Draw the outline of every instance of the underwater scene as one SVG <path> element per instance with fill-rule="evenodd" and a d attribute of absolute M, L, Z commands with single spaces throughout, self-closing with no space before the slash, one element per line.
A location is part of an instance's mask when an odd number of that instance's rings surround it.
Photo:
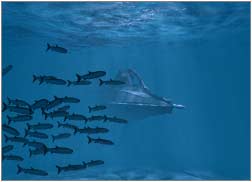
<path fill-rule="evenodd" d="M 250 2 L 244 2 L 71 2 L 2 2 L 2 180 L 250 180 Z"/>

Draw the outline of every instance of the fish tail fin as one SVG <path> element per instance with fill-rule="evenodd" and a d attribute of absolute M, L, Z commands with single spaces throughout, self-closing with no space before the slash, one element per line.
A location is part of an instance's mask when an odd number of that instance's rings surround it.
<path fill-rule="evenodd" d="M 41 79 L 39 81 L 39 85 L 41 85 L 43 83 L 44 79 L 42 76 Z"/>
<path fill-rule="evenodd" d="M 9 137 L 8 136 L 4 134 L 5 140 L 6 143 L 9 139 Z"/>
<path fill-rule="evenodd" d="M 7 104 L 3 102 L 3 107 L 2 112 L 4 112 L 7 108 Z"/>
<path fill-rule="evenodd" d="M 65 122 L 67 120 L 67 116 L 65 116 L 64 119 Z"/>
<path fill-rule="evenodd" d="M 89 106 L 88 105 L 89 113 L 92 111 L 92 108 Z"/>
<path fill-rule="evenodd" d="M 7 97 L 8 103 L 9 106 L 11 103 L 11 101 L 9 97 Z"/>
<path fill-rule="evenodd" d="M 104 121 L 105 123 L 108 119 L 108 118 L 105 114 L 104 116 Z"/>
<path fill-rule="evenodd" d="M 99 79 L 99 86 L 101 86 L 104 82 L 102 79 Z"/>
<path fill-rule="evenodd" d="M 22 169 L 18 163 L 17 167 L 18 169 L 17 174 L 19 174 L 22 170 Z"/>
<path fill-rule="evenodd" d="M 48 51 L 51 47 L 49 43 L 47 43 L 47 47 L 46 51 Z"/>
<path fill-rule="evenodd" d="M 56 141 L 55 140 L 55 138 L 52 134 L 52 142 Z"/>
<path fill-rule="evenodd" d="M 11 122 L 11 120 L 10 116 L 7 115 L 8 122 L 8 126 Z"/>
<path fill-rule="evenodd" d="M 74 136 L 76 134 L 78 129 L 76 128 L 74 128 Z"/>
<path fill-rule="evenodd" d="M 81 79 L 81 76 L 78 74 L 76 74 L 77 79 L 78 83 Z"/>
<path fill-rule="evenodd" d="M 92 141 L 91 137 L 87 136 L 88 140 L 88 144 L 90 144 Z"/>
<path fill-rule="evenodd" d="M 24 137 L 26 137 L 28 134 L 28 129 L 25 129 L 25 133 Z M 27 124 L 28 124 L 28 123 L 27 122 Z"/>
<path fill-rule="evenodd" d="M 61 167 L 57 165 L 56 166 L 58 175 L 61 171 Z"/>
<path fill-rule="evenodd" d="M 68 82 L 67 86 L 69 87 L 70 86 L 72 82 L 69 80 L 67 80 L 67 84 Z"/>
<path fill-rule="evenodd" d="M 33 82 L 32 80 L 33 84 L 37 79 L 36 75 L 33 75 Z"/>
<path fill-rule="evenodd" d="M 27 130 L 30 130 L 30 124 L 28 123 L 26 123 L 27 127 Z"/>

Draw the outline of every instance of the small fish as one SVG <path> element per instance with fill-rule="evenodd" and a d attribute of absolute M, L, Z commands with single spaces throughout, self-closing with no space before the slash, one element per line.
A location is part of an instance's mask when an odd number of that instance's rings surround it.
<path fill-rule="evenodd" d="M 64 154 L 72 154 L 73 152 L 73 150 L 69 148 L 63 147 L 59 147 L 57 146 L 53 148 L 47 148 L 47 152 L 53 153 Z"/>
<path fill-rule="evenodd" d="M 47 134 L 35 131 L 36 132 L 30 131 L 27 129 L 25 129 L 25 133 L 24 137 L 28 136 L 36 138 L 45 139 L 49 138 L 48 137 L 48 135 Z"/>
<path fill-rule="evenodd" d="M 45 120 L 49 117 L 53 118 L 51 119 L 58 117 L 64 117 L 68 115 L 68 112 L 66 111 L 55 111 L 48 113 L 47 113 L 43 110 L 42 109 L 42 113 L 45 117 Z"/>
<path fill-rule="evenodd" d="M 33 75 L 33 83 L 38 80 L 40 85 L 47 80 L 58 79 L 54 76 L 39 76 Z"/>
<path fill-rule="evenodd" d="M 33 148 L 43 151 L 44 154 L 46 154 L 47 150 L 47 148 L 45 144 L 41 142 L 33 141 L 29 141 L 26 143 L 24 144 L 27 145 L 31 147 L 35 147 Z"/>
<path fill-rule="evenodd" d="M 114 116 L 115 117 L 107 117 L 107 121 L 111 122 L 122 123 L 128 123 L 128 121 L 124 119 L 120 118 L 118 118 Z"/>
<path fill-rule="evenodd" d="M 17 136 L 13 137 L 9 137 L 6 135 L 4 135 L 5 139 L 5 142 L 12 141 L 10 142 L 23 143 L 24 145 L 29 142 L 28 139 L 27 139 L 23 137 L 15 137 Z"/>
<path fill-rule="evenodd" d="M 25 168 L 27 169 L 20 167 L 18 164 L 17 167 L 18 169 L 17 174 L 18 174 L 22 172 L 28 174 L 37 175 L 42 176 L 46 176 L 49 174 L 47 172 L 42 170 L 33 168 L 34 167 L 29 168 Z"/>
<path fill-rule="evenodd" d="M 100 86 L 104 84 L 107 85 L 121 85 L 126 83 L 124 82 L 119 80 L 115 80 L 109 79 L 111 80 L 104 81 L 101 79 L 98 80 L 100 81 L 99 86 Z"/>
<path fill-rule="evenodd" d="M 31 105 L 25 101 L 24 100 L 16 99 L 11 99 L 8 97 L 7 96 L 8 104 L 8 105 L 12 105 L 10 104 L 15 105 L 21 107 L 26 107 L 31 108 Z"/>
<path fill-rule="evenodd" d="M 59 97 L 54 96 L 54 100 L 50 101 L 45 108 L 47 110 L 48 110 L 57 106 L 63 103 L 62 99 L 58 98 Z"/>
<path fill-rule="evenodd" d="M 19 115 L 12 117 L 11 117 L 7 115 L 8 123 L 9 125 L 11 122 L 11 121 L 15 122 L 19 122 L 28 121 L 32 120 L 32 116 L 28 115 Z"/>
<path fill-rule="evenodd" d="M 40 123 L 34 124 L 33 125 L 28 123 L 25 125 L 27 125 L 27 129 L 30 130 L 30 129 L 37 130 L 42 130 L 49 129 L 53 128 L 53 125 L 49 123 L 42 123 L 38 122 Z"/>
<path fill-rule="evenodd" d="M 106 72 L 104 71 L 95 71 L 93 72 L 89 71 L 88 74 L 82 75 L 76 74 L 77 80 L 80 81 L 81 81 L 82 78 L 84 80 L 91 79 L 102 77 L 106 75 Z"/>
<path fill-rule="evenodd" d="M 10 160 L 19 161 L 23 161 L 24 160 L 23 157 L 15 155 L 3 155 L 2 158 L 4 160 Z"/>
<path fill-rule="evenodd" d="M 67 53 L 68 52 L 67 49 L 64 48 L 57 45 L 55 46 L 53 46 L 48 43 L 47 42 L 47 47 L 46 51 L 50 50 L 55 52 L 62 53 Z"/>
<path fill-rule="evenodd" d="M 75 130 L 75 129 L 79 127 L 76 126 L 71 124 L 65 123 L 56 122 L 58 123 L 58 129 L 60 127 L 67 128 Z"/>
<path fill-rule="evenodd" d="M 10 110 L 8 111 L 17 113 L 21 114 L 25 114 L 29 115 L 33 114 L 33 112 L 31 108 L 28 108 L 16 106 L 9 106 L 4 103 L 3 104 L 3 108 L 2 112 L 3 112 L 7 110 Z"/>
<path fill-rule="evenodd" d="M 66 119 L 71 120 L 86 121 L 87 123 L 88 119 L 84 116 L 79 114 L 76 114 L 72 113 L 74 114 L 65 116 L 64 121 L 68 120 Z"/>
<path fill-rule="evenodd" d="M 7 153 L 12 150 L 13 150 L 14 146 L 12 145 L 7 145 L 3 147 L 2 146 L 2 151 L 3 153 Z"/>
<path fill-rule="evenodd" d="M 87 162 L 87 167 L 91 167 L 104 164 L 104 161 L 100 160 L 92 160 L 89 162 Z"/>
<path fill-rule="evenodd" d="M 38 148 L 37 148 L 33 150 L 29 149 L 29 157 L 32 157 L 34 155 L 40 155 L 40 154 L 44 155 L 46 153 L 44 151 Z"/>
<path fill-rule="evenodd" d="M 79 103 L 80 101 L 80 99 L 72 97 L 64 96 L 66 97 L 61 98 L 64 103 Z"/>
<path fill-rule="evenodd" d="M 56 135 L 52 135 L 52 140 L 54 143 L 55 140 L 68 138 L 72 135 L 69 133 L 63 133 Z"/>
<path fill-rule="evenodd" d="M 19 136 L 20 134 L 18 130 L 5 124 L 2 124 L 2 129 L 3 131 L 15 136 Z"/>
<path fill-rule="evenodd" d="M 106 109 L 106 106 L 102 105 L 98 105 L 91 107 L 92 106 L 88 106 L 89 112 L 89 113 L 92 112 L 104 110 Z"/>
<path fill-rule="evenodd" d="M 47 79 L 43 80 L 44 82 L 48 84 L 61 85 L 66 85 L 67 82 L 65 80 L 57 78 L 53 79 Z"/>
<path fill-rule="evenodd" d="M 77 132 L 82 133 L 91 134 L 106 133 L 110 131 L 106 128 L 102 128 L 98 127 L 95 128 L 86 127 L 82 128 L 76 128 L 74 132 L 75 135 Z"/>
<path fill-rule="evenodd" d="M 46 99 L 41 99 L 39 100 L 35 100 L 35 102 L 36 103 L 32 104 L 31 108 L 34 110 L 37 109 L 44 108 L 48 105 L 49 101 Z"/>
<path fill-rule="evenodd" d="M 69 105 L 65 105 L 65 106 L 60 107 L 55 111 L 66 111 L 70 109 L 70 106 Z"/>
<path fill-rule="evenodd" d="M 70 165 L 61 167 L 57 165 L 56 164 L 56 168 L 58 169 L 58 173 L 59 175 L 61 171 L 66 171 L 64 172 L 71 171 L 82 170 L 87 168 L 87 165 L 83 160 L 82 164 L 74 165 L 68 164 Z"/>
<path fill-rule="evenodd" d="M 93 82 L 87 80 L 73 81 L 68 80 L 67 83 L 68 81 L 68 86 L 67 84 L 68 87 L 72 85 L 74 86 L 81 85 L 89 85 Z"/>
<path fill-rule="evenodd" d="M 88 144 L 93 143 L 91 142 L 96 143 L 108 145 L 114 145 L 114 143 L 112 141 L 104 139 L 98 138 L 97 139 L 89 137 L 90 136 L 87 136 L 88 140 Z"/>
<path fill-rule="evenodd" d="M 101 114 L 101 116 L 96 115 L 98 116 L 92 116 L 88 118 L 88 121 L 91 121 L 89 122 L 94 121 L 103 121 L 101 120 L 106 121 L 107 119 L 108 118 L 104 115 L 103 117 Z"/>
<path fill-rule="evenodd" d="M 10 65 L 6 66 L 6 67 L 2 69 L 2 76 L 5 76 L 8 72 L 12 70 L 13 66 L 11 65 Z"/>

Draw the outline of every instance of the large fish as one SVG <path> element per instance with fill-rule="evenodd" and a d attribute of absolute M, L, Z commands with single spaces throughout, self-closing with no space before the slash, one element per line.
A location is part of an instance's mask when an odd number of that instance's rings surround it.
<path fill-rule="evenodd" d="M 61 47 L 57 45 L 53 46 L 48 43 L 47 42 L 47 47 L 46 51 L 50 50 L 55 52 L 62 53 L 67 53 L 68 52 L 66 48 Z"/>
<path fill-rule="evenodd" d="M 120 71 L 116 77 L 115 76 L 115 80 L 120 80 L 126 83 L 118 87 L 110 87 L 108 88 L 104 87 L 102 92 L 101 99 L 103 99 L 103 103 L 108 106 L 107 112 L 113 115 L 117 115 L 128 120 L 139 120 L 144 119 L 151 116 L 161 115 L 171 113 L 176 109 L 181 109 L 186 108 L 182 105 L 174 104 L 172 101 L 162 97 L 160 97 L 152 93 L 146 86 L 143 81 L 140 77 L 135 71 L 129 69 L 124 71 Z"/>
<path fill-rule="evenodd" d="M 23 168 L 19 166 L 21 165 L 17 165 L 18 170 L 17 173 L 18 174 L 22 172 L 28 174 L 36 175 L 43 176 L 47 176 L 48 174 L 46 171 L 38 169 L 32 168 L 34 167 L 28 168 Z"/>
<path fill-rule="evenodd" d="M 88 74 L 82 75 L 76 74 L 77 80 L 80 81 L 83 79 L 84 80 L 98 78 L 102 77 L 106 75 L 106 72 L 104 71 L 95 71 L 93 72 L 89 71 Z"/>

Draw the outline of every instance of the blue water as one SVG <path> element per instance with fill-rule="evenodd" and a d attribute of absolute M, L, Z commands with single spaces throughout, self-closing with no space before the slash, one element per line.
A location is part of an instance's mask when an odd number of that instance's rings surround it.
<path fill-rule="evenodd" d="M 88 126 L 101 126 L 109 129 L 110 133 L 97 135 L 103 138 L 111 139 L 115 144 L 114 146 L 87 144 L 86 134 L 81 134 L 53 143 L 49 140 L 41 140 L 51 147 L 56 145 L 74 148 L 74 153 L 70 155 L 50 154 L 43 156 L 39 155 L 29 158 L 28 148 L 16 143 L 14 149 L 10 154 L 22 155 L 25 161 L 19 162 L 5 160 L 2 164 L 2 178 L 6 180 L 43 179 L 68 180 L 93 179 L 152 179 L 157 180 L 164 179 L 183 180 L 215 179 L 250 180 L 250 3 L 182 3 L 174 2 L 138 3 L 134 2 L 92 3 L 18 3 L 2 2 L 2 67 L 12 64 L 14 68 L 2 78 L 2 100 L 7 103 L 7 97 L 23 99 L 30 103 L 42 98 L 53 100 L 53 96 L 73 96 L 81 99 L 81 103 L 71 105 L 70 112 L 89 115 L 87 106 L 101 103 L 104 96 L 98 80 L 94 80 L 92 85 L 71 87 L 32 83 L 32 75 L 52 75 L 68 80 L 76 79 L 75 73 L 85 74 L 89 71 L 104 70 L 108 73 L 103 79 L 115 78 L 119 70 L 135 69 L 151 92 L 157 95 L 171 99 L 175 103 L 186 105 L 185 110 L 176 110 L 172 113 L 139 119 L 134 119 L 134 115 L 129 113 L 133 118 L 126 124 L 96 122 Z M 56 165 L 64 166 L 92 160 L 104 160 L 104 165 L 77 171 L 57 173 Z M 21 173 L 17 175 L 17 164 L 25 168 L 42 169 L 48 171 L 48 176 L 43 177 Z M 46 50 L 47 43 L 64 47 L 68 49 L 67 55 Z M 56 122 L 61 119 L 48 120 L 56 126 L 52 130 L 44 131 L 50 135 L 68 130 L 57 128 Z M 32 123 L 45 122 L 40 111 L 36 111 Z M 25 123 L 10 123 L 24 135 Z M 2 114 L 2 124 L 7 122 L 6 115 L 16 115 L 7 111 Z M 80 127 L 86 126 L 83 122 L 73 121 Z M 3 136 L 3 147 L 6 142 Z M 100 113 L 110 115 L 105 111 Z"/>

